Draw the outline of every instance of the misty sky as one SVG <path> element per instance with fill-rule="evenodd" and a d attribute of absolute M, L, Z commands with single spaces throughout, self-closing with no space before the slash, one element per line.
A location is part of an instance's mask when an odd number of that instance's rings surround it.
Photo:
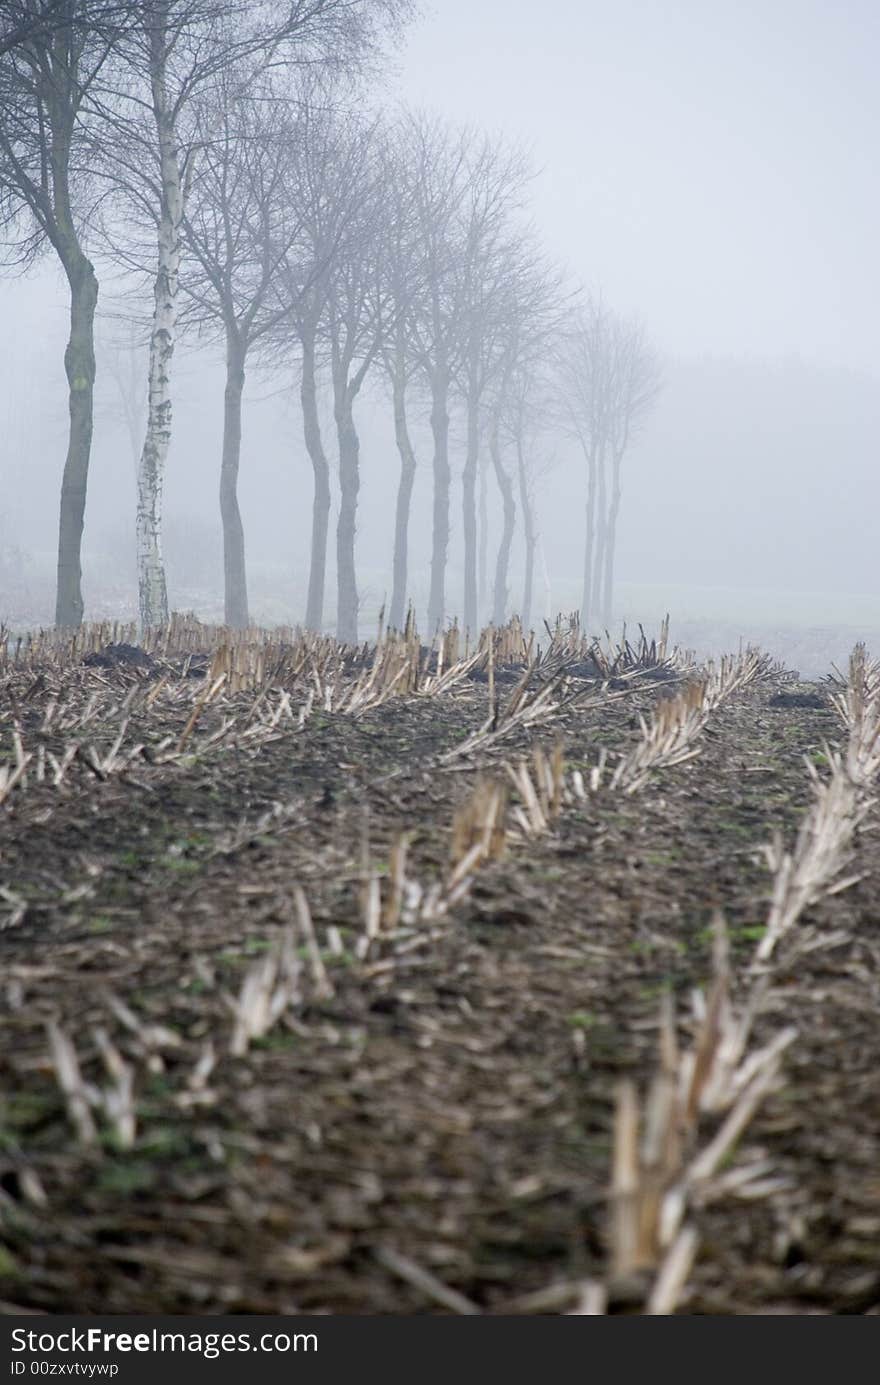
<path fill-rule="evenodd" d="M 641 312 L 665 349 L 676 354 L 797 354 L 816 361 L 877 372 L 880 353 L 880 179 L 876 165 L 880 136 L 880 4 L 873 0 L 491 0 L 435 0 L 427 17 L 408 37 L 401 80 L 408 99 L 523 139 L 542 171 L 534 189 L 537 219 L 551 248 L 585 278 L 602 285 L 612 303 Z"/>
<path fill-rule="evenodd" d="M 539 171 L 532 186 L 533 217 L 547 250 L 622 312 L 638 312 L 667 362 L 667 385 L 655 418 L 626 464 L 618 557 L 625 615 L 652 615 L 660 602 L 705 614 L 754 612 L 756 603 L 695 595 L 706 590 L 759 588 L 766 619 L 783 618 L 785 592 L 864 594 L 880 626 L 876 531 L 880 502 L 880 94 L 880 0 L 543 0 L 439 0 L 409 33 L 382 100 L 401 101 L 523 141 Z M 40 598 L 48 609 L 66 431 L 63 355 L 67 312 L 65 286 L 49 257 L 29 279 L 0 281 L 0 543 L 18 542 L 45 576 Z M 293 361 L 288 378 L 248 377 L 240 490 L 250 561 L 262 619 L 300 617 L 313 479 L 304 450 Z M 217 491 L 222 419 L 221 355 L 181 344 L 175 362 L 175 426 L 165 494 L 171 588 L 187 580 L 220 595 L 222 579 Z M 101 319 L 95 438 L 85 536 L 87 603 L 109 571 L 133 601 L 134 460 L 107 368 L 112 324 Z M 366 607 L 377 607 L 390 585 L 390 521 L 398 467 L 386 395 L 375 389 L 359 402 L 362 479 L 357 555 Z M 544 550 L 538 581 L 552 607 L 578 605 L 585 481 L 577 457 L 551 441 L 538 503 Z M 426 578 L 430 524 L 430 445 L 423 412 L 413 423 L 419 458 L 413 513 L 412 570 L 415 587 Z M 459 597 L 460 495 L 453 493 L 450 596 Z M 512 574 L 514 605 L 521 580 L 521 546 L 516 541 Z M 460 474 L 461 450 L 453 425 L 453 473 Z M 845 619 L 858 603 L 837 603 L 836 618 Z M 102 304 L 111 302 L 105 271 Z"/>

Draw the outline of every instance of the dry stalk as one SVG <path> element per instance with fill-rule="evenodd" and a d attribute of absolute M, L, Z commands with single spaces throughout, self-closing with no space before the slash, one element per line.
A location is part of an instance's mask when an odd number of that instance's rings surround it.
<path fill-rule="evenodd" d="M 769 868 L 773 873 L 773 890 L 766 930 L 756 949 L 755 960 L 760 964 L 768 961 L 782 936 L 794 925 L 804 911 L 825 896 L 841 892 L 857 881 L 858 876 L 843 877 L 842 873 L 850 862 L 855 831 L 870 809 L 872 802 L 861 797 L 838 752 L 827 751 L 831 775 L 823 781 L 810 760 L 805 761 L 812 781 L 813 805 L 802 820 L 793 852 L 785 851 L 779 834 L 764 849 Z"/>
<path fill-rule="evenodd" d="M 205 1044 L 199 1057 L 187 1079 L 185 1090 L 177 1093 L 174 1098 L 176 1104 L 183 1109 L 213 1105 L 217 1099 L 217 1093 L 208 1087 L 208 1081 L 216 1065 L 217 1057 L 212 1041 L 208 1040 Z"/>
<path fill-rule="evenodd" d="M 307 951 L 311 968 L 316 998 L 323 1000 L 333 998 L 334 990 L 325 966 L 311 916 L 307 898 L 301 886 L 296 885 L 294 889 L 294 899 L 300 936 Z"/>
<path fill-rule="evenodd" d="M 252 1040 L 265 1036 L 288 1007 L 301 1003 L 300 984 L 300 964 L 296 954 L 295 940 L 292 928 L 287 927 L 275 945 L 249 969 L 244 978 L 238 1000 L 229 1002 L 234 1012 L 235 1020 L 230 1049 L 232 1056 L 244 1056 Z"/>
<path fill-rule="evenodd" d="M 374 1248 L 374 1256 L 381 1265 L 402 1280 L 414 1287 L 428 1299 L 457 1314 L 464 1315 L 479 1315 L 480 1309 L 463 1295 L 444 1283 L 434 1274 L 388 1246 L 379 1245 Z"/>
<path fill-rule="evenodd" d="M 163 1051 L 180 1049 L 182 1042 L 180 1035 L 166 1026 L 152 1022 L 144 1022 L 118 997 L 110 993 L 105 997 L 108 1007 L 118 1020 L 134 1037 L 139 1054 L 143 1057 L 149 1070 L 153 1072 L 160 1072 L 164 1069 Z"/>
<path fill-rule="evenodd" d="M 132 1149 L 136 1136 L 136 1116 L 134 1102 L 134 1069 L 122 1057 L 103 1028 L 97 1027 L 92 1032 L 96 1046 L 101 1054 L 107 1072 L 113 1083 L 101 1092 L 101 1103 L 118 1145 L 122 1149 Z"/>
<path fill-rule="evenodd" d="M 675 697 L 662 699 L 648 723 L 640 716 L 641 735 L 638 744 L 618 762 L 610 782 L 611 789 L 621 788 L 627 793 L 633 793 L 643 786 L 652 772 L 687 762 L 700 754 L 694 743 L 708 720 L 709 711 L 706 700 L 707 682 L 691 682 Z"/>
<path fill-rule="evenodd" d="M 851 780 L 862 790 L 867 790 L 876 785 L 880 771 L 880 661 L 869 659 L 864 644 L 859 643 L 855 647 L 850 659 L 848 680 L 842 693 L 832 695 L 832 703 L 846 726 L 848 734 L 846 769 Z"/>
<path fill-rule="evenodd" d="M 389 896 L 384 909 L 382 921 L 383 932 L 393 934 L 399 924 L 404 900 L 406 884 L 406 864 L 410 838 L 410 834 L 404 832 L 397 836 L 391 850 L 389 868 Z"/>
<path fill-rule="evenodd" d="M 14 766 L 6 766 L 0 767 L 0 805 L 4 802 L 15 786 L 22 780 L 31 757 L 27 754 Z"/>
<path fill-rule="evenodd" d="M 474 865 L 488 859 L 500 859 L 505 850 L 507 797 L 506 786 L 497 780 L 480 776 L 471 795 L 456 813 L 453 822 L 451 851 L 452 879 L 457 880 L 463 860 Z"/>
<path fill-rule="evenodd" d="M 558 741 L 549 757 L 540 747 L 533 747 L 531 767 L 527 761 L 521 761 L 514 765 L 506 764 L 504 768 L 522 800 L 522 806 L 516 805 L 513 810 L 514 819 L 527 837 L 535 837 L 546 831 L 559 816 L 565 795 L 564 769 L 562 745 Z"/>
<path fill-rule="evenodd" d="M 715 973 L 708 1000 L 697 997 L 698 1026 L 692 1046 L 682 1053 L 678 1046 L 671 1000 L 666 998 L 661 1012 L 659 1065 L 642 1112 L 633 1083 L 623 1082 L 618 1089 L 611 1191 L 611 1288 L 617 1292 L 652 1279 L 646 1310 L 651 1313 L 674 1312 L 697 1250 L 696 1230 L 684 1220 L 690 1208 L 705 1204 L 726 1190 L 726 1185 L 711 1183 L 720 1165 L 729 1155 L 763 1099 L 777 1083 L 783 1054 L 797 1036 L 795 1028 L 784 1028 L 764 1047 L 749 1051 L 752 1023 L 763 994 L 764 981 L 757 981 L 737 1014 L 729 999 L 730 977 L 724 920 L 716 916 Z M 765 1195 L 779 1184 L 764 1177 L 766 1165 L 740 1176 L 739 1194 Z M 702 1128 L 706 1116 L 724 1117 L 708 1136 Z"/>
<path fill-rule="evenodd" d="M 24 897 L 5 887 L 0 886 L 0 899 L 9 905 L 10 911 L 9 916 L 0 925 L 0 932 L 5 928 L 12 928 L 18 926 L 26 916 L 29 907 L 28 902 Z"/>
<path fill-rule="evenodd" d="M 606 680 L 628 676 L 661 667 L 670 673 L 688 671 L 694 664 L 693 655 L 677 647 L 669 648 L 669 615 L 662 620 L 659 637 L 649 641 L 641 625 L 639 639 L 634 647 L 627 638 L 625 625 L 620 639 L 615 645 L 607 631 L 604 647 L 599 639 L 586 635 L 582 629 L 578 612 L 567 616 L 558 616 L 553 629 L 545 622 L 550 639 L 546 662 L 565 664 L 593 664 L 598 678 Z"/>
<path fill-rule="evenodd" d="M 225 672 L 211 679 L 204 695 L 196 701 L 191 714 L 176 745 L 176 754 L 182 753 L 205 707 L 218 695 L 226 680 L 227 676 Z"/>
<path fill-rule="evenodd" d="M 216 1053 L 212 1042 L 207 1041 L 199 1058 L 188 1079 L 187 1085 L 193 1091 L 200 1091 L 205 1090 L 209 1078 L 216 1064 Z"/>
<path fill-rule="evenodd" d="M 579 1287 L 578 1297 L 574 1308 L 568 1310 L 568 1315 L 605 1315 L 607 1306 L 607 1291 L 603 1283 L 593 1280 L 585 1280 Z M 562 1286 L 564 1291 L 566 1286 Z"/>
<path fill-rule="evenodd" d="M 51 1062 L 60 1088 L 65 1099 L 68 1115 L 81 1144 L 90 1145 L 97 1141 L 97 1131 L 91 1112 L 95 1092 L 84 1083 L 74 1044 L 65 1032 L 55 1022 L 50 1022 L 47 1027 Z"/>
<path fill-rule="evenodd" d="M 586 697 L 591 690 L 587 684 L 574 692 L 565 692 L 566 677 L 564 672 L 557 675 L 537 690 L 530 686 L 539 664 L 534 663 L 527 668 L 513 689 L 506 705 L 494 707 L 489 717 L 477 730 L 441 757 L 440 763 L 448 763 L 459 757 L 486 749 L 517 732 L 551 719 L 563 709 Z M 589 705 L 594 705 L 628 694 L 618 693 Z"/>
<path fill-rule="evenodd" d="M 445 664 L 438 652 L 437 670 L 436 674 L 426 674 L 417 692 L 422 696 L 435 696 L 446 692 L 459 683 L 482 662 L 482 653 L 479 649 L 468 658 L 453 661 L 450 665 Z"/>
<path fill-rule="evenodd" d="M 26 770 L 33 757 L 30 753 L 25 753 L 19 724 L 15 720 L 12 727 L 12 738 L 15 755 L 15 764 L 0 767 L 0 805 L 6 799 L 16 785 L 21 782 L 23 788 L 26 784 Z"/>
<path fill-rule="evenodd" d="M 644 785 L 651 773 L 692 760 L 700 753 L 695 744 L 712 714 L 731 696 L 759 677 L 767 665 L 766 656 L 750 648 L 738 656 L 723 656 L 718 664 L 710 663 L 704 678 L 689 682 L 677 696 L 663 699 L 656 708 L 649 722 L 640 717 L 641 736 L 637 745 L 618 762 L 610 782 L 611 789 L 621 788 L 627 793 L 633 793 Z"/>
<path fill-rule="evenodd" d="M 717 665 L 711 660 L 708 666 L 705 697 L 709 712 L 713 712 L 731 696 L 767 674 L 770 668 L 770 661 L 767 655 L 753 648 L 748 648 L 737 656 L 723 655 Z"/>
<path fill-rule="evenodd" d="M 68 1115 L 81 1144 L 94 1145 L 99 1138 L 91 1109 L 101 1110 L 108 1122 L 119 1147 L 126 1149 L 133 1147 L 136 1136 L 136 1115 L 134 1101 L 134 1069 L 123 1058 L 103 1028 L 92 1029 L 92 1035 L 112 1084 L 101 1090 L 83 1079 L 74 1043 L 56 1023 L 50 1022 L 47 1027 L 51 1062 L 64 1097 Z"/>

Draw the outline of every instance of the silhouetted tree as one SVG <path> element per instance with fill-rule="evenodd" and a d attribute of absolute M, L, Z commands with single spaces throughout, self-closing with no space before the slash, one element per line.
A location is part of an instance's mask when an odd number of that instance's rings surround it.
<path fill-rule="evenodd" d="M 413 334 L 429 309 L 428 263 L 420 227 L 411 147 L 412 133 L 410 118 L 406 117 L 388 130 L 380 147 L 382 192 L 386 211 L 380 227 L 381 272 L 385 289 L 386 315 L 380 331 L 380 358 L 391 389 L 395 442 L 401 460 L 395 507 L 391 597 L 387 621 L 391 629 L 403 629 L 408 592 L 409 522 L 417 462 L 408 416 L 408 398 L 413 386 L 425 385 L 413 343 Z"/>
<path fill-rule="evenodd" d="M 276 280 L 276 299 L 280 312 L 272 338 L 273 357 L 287 362 L 294 353 L 299 355 L 301 400 L 305 443 L 314 475 L 309 578 L 305 627 L 320 632 L 323 624 L 330 503 L 330 466 L 322 434 L 318 398 L 319 371 L 336 367 L 335 387 L 344 394 L 343 371 L 349 369 L 355 356 L 345 365 L 344 329 L 338 319 L 345 298 L 343 261 L 353 266 L 364 251 L 359 199 L 371 180 L 368 171 L 372 135 L 354 115 L 337 105 L 331 106 L 319 89 L 312 89 L 302 99 L 298 119 L 301 139 L 289 146 L 283 193 L 300 234 L 283 259 Z M 341 415 L 336 428 L 343 427 L 353 405 L 354 394 L 347 402 L 340 396 Z M 330 322 L 335 315 L 337 326 L 331 333 Z M 356 445 L 356 434 L 344 444 Z M 334 331 L 338 358 L 334 362 Z M 355 450 L 354 479 L 358 476 Z"/>
<path fill-rule="evenodd" d="M 180 280 L 185 299 L 184 317 L 221 334 L 225 349 L 224 421 L 219 493 L 223 533 L 225 622 L 240 629 L 249 623 L 244 533 L 237 493 L 242 434 L 242 401 L 248 355 L 275 327 L 288 310 L 278 299 L 276 278 L 297 244 L 302 225 L 284 190 L 290 150 L 301 137 L 294 104 L 282 101 L 268 88 L 261 89 L 257 76 L 230 69 L 221 73 L 199 112 L 198 159 L 182 227 L 190 255 Z"/>
<path fill-rule="evenodd" d="M 459 359 L 461 342 L 461 214 L 468 178 L 468 151 L 475 137 L 470 130 L 455 131 L 438 120 L 411 113 L 401 124 L 413 214 L 425 280 L 424 293 L 417 297 L 407 321 L 407 346 L 429 393 L 433 449 L 432 468 L 433 490 L 430 583 L 427 624 L 432 635 L 444 620 L 446 601 L 446 573 L 450 532 L 450 464 L 449 453 L 450 393 Z"/>
<path fill-rule="evenodd" d="M 502 501 L 502 529 L 496 561 L 492 614 L 493 623 L 500 626 L 507 618 L 509 594 L 509 567 L 516 522 L 515 476 L 518 480 L 526 534 L 527 604 L 530 608 L 534 538 L 534 522 L 527 479 L 529 468 L 525 455 L 526 441 L 531 423 L 530 410 L 535 410 L 539 362 L 548 355 L 561 321 L 567 297 L 561 272 L 544 258 L 533 235 L 521 232 L 515 245 L 505 248 L 495 286 L 492 312 L 495 328 L 486 341 L 487 399 L 489 453 Z M 515 449 L 516 465 L 510 472 L 503 458 L 511 443 Z"/>
<path fill-rule="evenodd" d="M 464 593 L 463 616 L 465 628 L 475 632 L 478 626 L 477 539 L 477 485 L 482 421 L 487 395 L 504 368 L 512 325 L 509 317 L 511 278 L 517 259 L 517 246 L 524 229 L 516 224 L 515 215 L 522 205 L 527 170 L 521 155 L 486 137 L 471 145 L 467 161 L 458 255 L 461 336 L 456 375 L 465 410 L 466 443 L 462 482 L 464 558 Z M 502 540 L 508 550 L 514 516 L 512 497 L 496 446 L 491 458 L 505 506 L 505 534 Z"/>
<path fill-rule="evenodd" d="M 534 570 L 538 537 L 535 491 L 536 482 L 549 465 L 545 449 L 552 417 L 548 379 L 542 356 L 523 354 L 514 367 L 506 384 L 501 415 L 502 435 L 514 451 L 520 507 L 523 519 L 524 576 L 522 597 L 519 612 L 525 630 L 530 628 L 534 588 Z"/>
<path fill-rule="evenodd" d="M 347 189 L 351 212 L 339 254 L 334 259 L 330 270 L 326 322 L 339 465 L 340 507 L 337 528 L 337 638 L 344 643 L 356 643 L 358 635 L 358 599 L 355 548 L 357 507 L 360 484 L 359 456 L 360 446 L 353 407 L 382 344 L 392 310 L 380 247 L 385 192 L 372 129 L 361 132 L 359 156 Z"/>
<path fill-rule="evenodd" d="M 615 315 L 599 298 L 590 298 L 575 314 L 558 352 L 558 397 L 561 420 L 581 446 L 587 466 L 587 495 L 582 606 L 581 617 L 585 630 L 598 618 L 607 626 L 611 618 L 617 524 L 622 493 L 621 468 L 626 451 L 651 412 L 661 388 L 662 374 L 659 358 L 647 342 L 641 323 Z"/>
<path fill-rule="evenodd" d="M 70 332 L 64 359 L 69 395 L 69 431 L 60 502 L 55 620 L 59 626 L 76 626 L 82 621 L 81 549 L 93 425 L 95 366 L 94 324 L 99 282 L 85 246 L 94 207 L 94 165 L 97 159 L 95 91 L 120 35 L 120 7 L 90 0 L 66 0 L 66 4 L 24 0 L 4 9 L 0 41 L 0 213 L 13 246 L 12 261 L 25 268 L 49 246 L 55 253 L 67 278 L 70 300 Z"/>

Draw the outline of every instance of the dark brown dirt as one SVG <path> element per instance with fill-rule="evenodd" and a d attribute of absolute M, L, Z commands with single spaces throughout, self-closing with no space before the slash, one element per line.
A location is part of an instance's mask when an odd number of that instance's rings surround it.
<path fill-rule="evenodd" d="M 791 841 L 810 796 L 803 755 L 821 764 L 824 744 L 842 737 L 824 697 L 772 707 L 780 686 L 767 683 L 736 697 L 709 722 L 699 760 L 660 774 L 633 796 L 604 790 L 565 811 L 550 834 L 511 845 L 503 860 L 481 868 L 471 893 L 422 947 L 356 958 L 365 843 L 371 866 L 384 870 L 397 834 L 411 832 L 409 873 L 421 881 L 439 878 L 449 861 L 451 822 L 478 775 L 527 750 L 527 736 L 446 766 L 440 756 L 486 718 L 486 687 L 468 684 L 443 697 L 398 699 L 359 718 L 323 714 L 253 751 L 222 747 L 186 766 L 139 763 L 122 777 L 81 773 L 60 789 L 35 784 L 0 808 L 0 969 L 0 1300 L 47 1312 L 437 1312 L 439 1304 L 385 1267 L 383 1249 L 405 1256 L 489 1312 L 559 1311 L 569 1305 L 561 1284 L 603 1273 L 613 1085 L 624 1074 L 646 1082 L 655 1064 L 658 997 L 668 987 L 683 1001 L 708 976 L 712 908 L 723 906 L 737 959 L 749 957 L 767 912 L 768 876 L 758 850 L 776 827 Z M 785 1085 L 767 1103 L 745 1136 L 746 1152 L 763 1151 L 789 1185 L 765 1201 L 720 1203 L 698 1215 L 703 1243 L 683 1312 L 880 1312 L 880 911 L 876 902 L 877 832 L 870 821 L 857 846 L 862 883 L 811 911 L 802 928 L 841 939 L 780 966 L 775 1005 L 801 1033 L 788 1059 Z M 336 995 L 318 1002 L 305 979 L 303 1005 L 240 1058 L 231 1058 L 228 996 L 292 917 L 294 884 L 304 885 L 320 940 L 336 925 L 345 951 L 326 957 Z M 73 1037 L 88 1078 L 101 1080 L 92 1028 L 102 1024 L 137 1067 L 138 1136 L 134 1149 L 77 1147 L 47 1057 L 45 1022 L 53 1018 Z M 532 744 L 563 740 L 570 769 L 631 743 L 659 688 L 647 686 L 592 707 L 586 699 L 531 733 Z M 181 1038 L 150 1072 L 106 1006 L 107 991 Z M 219 1055 L 206 1105 L 184 1105 L 187 1079 L 209 1038 Z M 28 1194 L 28 1170 L 37 1175 L 48 1205 Z"/>

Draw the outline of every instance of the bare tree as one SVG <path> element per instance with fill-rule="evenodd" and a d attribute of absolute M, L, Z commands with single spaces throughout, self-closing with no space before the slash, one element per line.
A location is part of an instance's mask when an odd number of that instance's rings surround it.
<path fill-rule="evenodd" d="M 502 530 L 496 560 L 493 594 L 492 623 L 499 627 L 505 623 L 508 598 L 508 575 L 511 549 L 514 537 L 516 518 L 516 505 L 513 479 L 506 468 L 502 454 L 501 431 L 501 406 L 497 403 L 491 410 L 489 433 L 489 450 L 492 466 L 502 499 Z"/>
<path fill-rule="evenodd" d="M 223 72 L 260 56 L 264 66 L 278 69 L 295 65 L 353 68 L 373 55 L 388 23 L 396 23 L 412 10 L 409 0 L 230 0 L 142 0 L 136 8 L 137 26 L 126 48 L 129 73 L 134 82 L 127 121 L 116 121 L 122 135 L 120 161 L 128 181 L 144 189 L 155 221 L 157 248 L 153 287 L 154 305 L 150 348 L 148 421 L 139 474 L 137 529 L 140 610 L 142 625 L 152 625 L 167 620 L 168 604 L 161 541 L 162 494 L 171 434 L 171 371 L 175 340 L 183 222 L 199 144 L 198 107 L 201 94 Z"/>
<path fill-rule="evenodd" d="M 0 57 L 22 47 L 28 43 L 41 42 L 51 35 L 56 23 L 66 25 L 67 19 L 65 0 L 49 0 L 41 6 L 35 5 L 27 0 L 11 0 L 0 8 Z"/>
<path fill-rule="evenodd" d="M 590 299 L 573 318 L 560 344 L 557 365 L 558 402 L 561 422 L 581 447 L 587 470 L 587 487 L 581 617 L 583 628 L 588 630 L 593 618 L 594 608 L 593 568 L 595 544 L 597 475 L 604 424 L 602 381 L 605 367 L 606 311 L 601 301 Z"/>
<path fill-rule="evenodd" d="M 504 525 L 496 570 L 494 613 L 506 605 L 507 575 L 516 514 L 514 487 L 503 463 L 501 433 L 501 379 L 512 369 L 523 342 L 560 309 L 559 276 L 544 267 L 532 236 L 515 215 L 522 203 L 527 172 L 521 155 L 467 129 L 456 132 L 421 115 L 404 115 L 393 132 L 392 183 L 385 196 L 393 210 L 387 231 L 386 271 L 397 312 L 395 332 L 382 351 L 394 398 L 396 437 L 401 463 L 395 530 L 395 575 L 391 619 L 401 621 L 405 597 L 407 520 L 416 464 L 406 416 L 406 388 L 423 381 L 430 395 L 434 453 L 434 494 L 429 625 L 433 630 L 443 617 L 449 529 L 449 400 L 457 393 L 465 404 L 466 450 L 463 483 L 465 554 L 465 620 L 471 630 L 477 626 L 477 541 L 476 489 L 482 431 L 487 431 L 490 456 L 504 505 Z"/>
<path fill-rule="evenodd" d="M 616 531 L 622 493 L 621 480 L 622 462 L 629 445 L 645 423 L 661 389 L 662 375 L 659 359 L 646 340 L 640 323 L 617 316 L 598 297 L 588 299 L 575 315 L 560 345 L 557 364 L 560 418 L 581 447 L 587 466 L 587 492 L 582 609 L 582 622 L 586 630 L 597 618 L 607 626 L 611 619 Z"/>
<path fill-rule="evenodd" d="M 442 624 L 446 604 L 446 572 L 450 532 L 450 464 L 449 455 L 450 393 L 460 356 L 462 300 L 461 291 L 461 213 L 468 180 L 468 152 L 476 136 L 469 130 L 454 131 L 440 121 L 417 113 L 405 116 L 401 123 L 416 232 L 418 236 L 425 286 L 407 320 L 407 346 L 430 395 L 430 423 L 433 440 L 432 476 L 433 480 L 432 535 L 428 625 L 432 633 Z"/>
<path fill-rule="evenodd" d="M 275 328 L 287 310 L 278 300 L 276 278 L 298 242 L 302 226 L 284 191 L 290 148 L 300 137 L 295 107 L 240 71 L 222 71 L 199 112 L 199 155 L 182 227 L 191 254 L 180 281 L 185 300 L 183 318 L 221 334 L 225 349 L 224 425 L 220 477 L 220 507 L 223 530 L 225 622 L 242 629 L 249 623 L 244 533 L 237 492 L 242 436 L 242 400 L 249 353 Z"/>
<path fill-rule="evenodd" d="M 0 10 L 0 58 L 13 51 L 47 44 L 60 31 L 69 29 L 73 18 L 70 0 L 3 0 Z M 132 7 L 132 0 L 99 0 L 90 7 L 91 21 L 102 25 L 117 24 L 126 18 Z"/>
<path fill-rule="evenodd" d="M 604 564 L 602 575 L 602 619 L 605 626 L 609 626 L 611 621 L 618 517 L 622 496 L 621 473 L 623 459 L 629 447 L 644 426 L 656 403 L 662 387 L 662 366 L 658 354 L 646 340 L 644 328 L 640 322 L 632 320 L 618 320 L 615 333 L 613 382 L 614 402 L 610 414 L 610 492 L 605 529 Z"/>
<path fill-rule="evenodd" d="M 502 372 L 509 357 L 511 272 L 517 256 L 516 245 L 524 230 L 514 225 L 514 214 L 521 207 L 527 171 L 522 155 L 485 137 L 470 151 L 461 228 L 460 267 L 461 343 L 456 380 L 464 403 L 466 419 L 466 446 L 462 482 L 464 557 L 464 626 L 474 632 L 478 627 L 477 536 L 477 488 L 481 426 L 488 393 Z M 509 554 L 515 512 L 512 491 L 500 461 L 495 422 L 489 430 L 495 448 L 490 453 L 505 507 L 505 527 L 501 546 Z"/>
<path fill-rule="evenodd" d="M 423 383 L 417 356 L 412 348 L 412 334 L 429 309 L 427 264 L 421 235 L 413 171 L 410 124 L 406 118 L 388 131 L 379 151 L 383 162 L 381 182 L 387 212 L 380 224 L 381 275 L 384 281 L 387 314 L 379 333 L 382 364 L 391 388 L 395 441 L 401 462 L 395 507 L 391 597 L 387 622 L 392 629 L 403 629 L 408 591 L 409 521 L 417 463 L 408 417 L 408 396 L 414 384 Z"/>
<path fill-rule="evenodd" d="M 537 481 L 546 471 L 549 463 L 546 453 L 542 448 L 552 417 L 548 383 L 541 359 L 524 354 L 512 371 L 506 384 L 502 414 L 502 433 L 514 451 L 520 507 L 523 519 L 524 572 L 522 597 L 519 612 L 524 629 L 530 628 L 534 588 L 534 572 L 538 533 L 535 491 Z"/>
<path fill-rule="evenodd" d="M 488 472 L 490 466 L 484 450 L 481 455 L 479 467 L 478 562 L 478 609 L 481 621 L 485 609 L 488 589 L 489 506 Z"/>
<path fill-rule="evenodd" d="M 301 138 L 288 148 L 283 194 L 301 231 L 281 263 L 274 288 L 279 317 L 271 339 L 272 358 L 288 361 L 293 352 L 299 353 L 301 401 L 305 444 L 314 475 L 309 579 L 305 623 L 308 629 L 320 631 L 323 625 L 330 505 L 330 466 L 322 434 L 318 397 L 319 372 L 333 363 L 333 335 L 329 329 L 332 305 L 342 312 L 343 259 L 353 266 L 363 249 L 358 223 L 360 194 L 364 189 L 371 135 L 361 122 L 343 108 L 329 104 L 322 90 L 311 87 L 303 96 L 298 116 Z M 336 334 L 340 350 L 336 374 L 336 386 L 344 391 L 341 335 L 338 322 Z M 347 408 L 343 397 L 339 400 L 344 417 L 355 399 L 352 394 Z"/>
<path fill-rule="evenodd" d="M 528 398 L 523 381 L 535 377 L 535 361 L 545 353 L 558 325 L 566 298 L 561 272 L 544 259 L 533 233 L 521 229 L 511 243 L 500 242 L 493 260 L 493 272 L 486 296 L 486 308 L 472 332 L 481 363 L 490 460 L 502 500 L 502 529 L 496 561 L 491 620 L 497 625 L 505 623 L 508 604 L 509 567 L 516 522 L 515 473 L 508 470 L 504 455 L 511 441 L 517 446 L 518 467 L 526 466 L 520 455 L 524 446 Z M 528 494 L 520 485 L 521 499 L 524 505 Z"/>
<path fill-rule="evenodd" d="M 94 323 L 98 297 L 97 275 L 84 245 L 93 207 L 94 117 L 93 94 L 120 32 L 116 22 L 118 7 L 82 0 L 69 0 L 63 5 L 42 0 L 23 0 L 5 9 L 0 37 L 0 216 L 15 238 L 14 260 L 25 268 L 49 245 L 64 269 L 70 296 L 70 333 L 64 358 L 69 394 L 69 436 L 61 490 L 55 619 L 59 626 L 76 626 L 82 621 L 81 547 L 93 425 L 95 366 Z"/>
<path fill-rule="evenodd" d="M 356 643 L 358 632 L 358 599 L 355 556 L 356 516 L 360 483 L 359 460 L 360 444 L 354 416 L 354 404 L 383 342 L 383 337 L 392 316 L 392 305 L 379 246 L 384 215 L 384 185 L 381 165 L 375 154 L 373 130 L 364 129 L 357 137 L 361 152 L 347 188 L 351 213 L 341 250 L 333 262 L 329 278 L 326 321 L 339 463 L 340 507 L 337 529 L 337 638 L 344 643 Z"/>

